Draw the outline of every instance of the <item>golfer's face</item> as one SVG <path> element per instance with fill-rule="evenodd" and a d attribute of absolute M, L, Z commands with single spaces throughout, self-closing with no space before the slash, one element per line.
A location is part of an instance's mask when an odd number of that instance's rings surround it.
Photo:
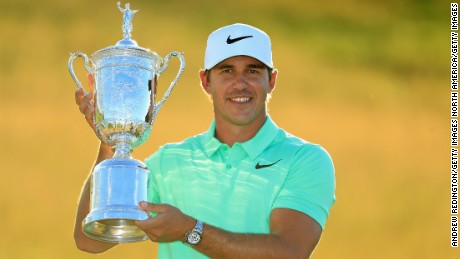
<path fill-rule="evenodd" d="M 251 124 L 257 119 L 265 119 L 266 113 L 266 104 L 267 96 L 272 90 L 274 86 L 276 76 L 269 80 L 268 70 L 265 65 L 256 59 L 246 56 L 237 56 L 226 59 L 218 64 L 210 70 L 209 80 L 205 89 L 211 95 L 213 102 L 216 120 L 222 119 L 235 125 L 243 126 Z"/>

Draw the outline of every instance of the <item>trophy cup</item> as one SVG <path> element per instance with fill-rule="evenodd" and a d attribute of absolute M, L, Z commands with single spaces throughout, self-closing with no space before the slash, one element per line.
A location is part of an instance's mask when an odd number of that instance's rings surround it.
<path fill-rule="evenodd" d="M 159 110 L 182 74 L 185 66 L 185 62 L 182 54 L 177 52 L 171 52 L 163 59 L 157 54 L 147 49 L 142 48 L 131 38 L 132 24 L 132 19 L 137 10 L 130 10 L 129 4 L 125 4 L 125 9 L 121 8 L 118 1 L 117 6 L 123 14 L 123 38 L 115 45 L 97 51 L 88 58 L 84 53 L 78 52 L 71 54 L 68 64 L 70 73 L 78 88 L 83 88 L 73 70 L 73 62 L 75 58 L 80 57 L 84 59 L 86 70 L 94 75 L 95 83 L 95 107 L 94 122 L 96 126 L 96 132 L 101 141 L 113 146 L 115 152 L 113 158 L 102 161 L 95 167 L 91 177 L 91 197 L 90 212 L 82 223 L 83 231 L 88 237 L 105 242 L 116 243 L 136 242 L 146 240 L 147 235 L 134 224 L 134 220 L 144 220 L 148 218 L 148 214 L 138 208 L 138 203 L 147 199 L 147 184 L 149 171 L 143 162 L 133 159 L 130 153 L 134 147 L 144 143 L 149 137 L 154 120 Z M 156 87 L 157 77 L 167 68 L 170 57 L 177 57 L 181 61 L 179 70 L 160 102 L 156 102 Z"/>

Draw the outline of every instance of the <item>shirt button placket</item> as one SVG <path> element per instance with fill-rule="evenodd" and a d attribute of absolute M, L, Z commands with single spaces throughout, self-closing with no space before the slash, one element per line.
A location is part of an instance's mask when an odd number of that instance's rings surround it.
<path fill-rule="evenodd" d="M 226 159 L 226 163 L 225 168 L 228 170 L 232 168 L 232 165 L 230 164 L 229 157 L 229 147 L 226 145 L 225 145 L 222 147 L 223 151 L 224 156 L 225 154 Z"/>

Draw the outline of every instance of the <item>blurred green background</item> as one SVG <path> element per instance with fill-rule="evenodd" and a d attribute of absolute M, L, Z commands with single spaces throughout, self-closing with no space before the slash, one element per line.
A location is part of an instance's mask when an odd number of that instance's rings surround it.
<path fill-rule="evenodd" d="M 323 237 L 312 258 L 458 258 L 460 251 L 450 248 L 449 129 L 450 3 L 442 1 L 368 1 L 237 0 L 225 2 L 210 1 L 133 1 L 130 8 L 141 10 L 134 17 L 133 37 L 142 47 L 149 48 L 162 56 L 174 50 L 184 52 L 187 63 L 186 71 L 158 116 L 150 139 L 133 153 L 136 158 L 143 159 L 163 144 L 177 141 L 206 130 L 212 118 L 211 104 L 199 86 L 198 72 L 202 65 L 207 35 L 216 28 L 235 22 L 249 23 L 264 30 L 271 36 L 275 66 L 279 69 L 278 83 L 270 104 L 270 114 L 280 127 L 309 141 L 322 144 L 331 154 L 335 163 L 337 183 L 337 202 L 332 209 Z M 82 184 L 95 158 L 98 141 L 79 112 L 74 100 L 75 85 L 68 72 L 67 63 L 70 52 L 81 51 L 89 55 L 102 48 L 114 45 L 121 37 L 122 16 L 114 1 L 68 0 L 64 1 L 38 0 L 0 0 L 0 169 L 0 258 L 92 258 L 96 256 L 78 251 L 74 246 L 72 234 L 77 203 Z M 149 242 L 120 246 L 96 258 L 156 258 L 156 245 Z M 178 67 L 178 61 L 171 61 L 168 69 L 160 79 L 160 91 L 168 86 Z M 74 66 L 81 81 L 86 83 L 83 61 L 75 61 Z"/>

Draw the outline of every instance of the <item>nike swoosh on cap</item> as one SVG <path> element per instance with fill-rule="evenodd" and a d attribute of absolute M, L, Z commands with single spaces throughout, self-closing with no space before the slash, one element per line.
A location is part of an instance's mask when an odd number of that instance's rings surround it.
<path fill-rule="evenodd" d="M 248 38 L 252 38 L 253 36 L 251 35 L 239 37 L 233 39 L 229 38 L 232 36 L 229 35 L 226 41 L 227 44 L 232 44 L 241 40 Z"/>

